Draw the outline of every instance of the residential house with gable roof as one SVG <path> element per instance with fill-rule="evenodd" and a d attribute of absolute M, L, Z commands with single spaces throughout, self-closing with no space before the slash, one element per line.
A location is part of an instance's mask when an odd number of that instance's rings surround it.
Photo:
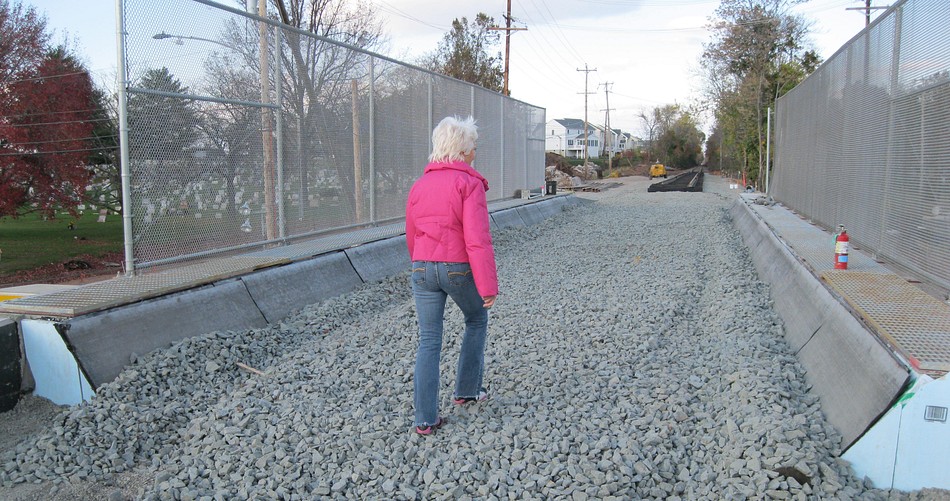
<path fill-rule="evenodd" d="M 604 145 L 603 137 L 603 129 L 588 122 L 588 137 L 584 138 L 584 121 L 579 119 L 566 119 L 554 119 L 547 122 L 546 127 L 545 150 L 573 158 L 584 158 L 584 147 L 589 148 L 588 157 L 597 157 L 602 154 Z"/>

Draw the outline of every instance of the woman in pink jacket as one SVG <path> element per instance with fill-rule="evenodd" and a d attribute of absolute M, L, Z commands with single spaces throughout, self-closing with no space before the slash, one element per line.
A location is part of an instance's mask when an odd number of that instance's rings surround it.
<path fill-rule="evenodd" d="M 433 150 L 423 175 L 411 187 L 406 207 L 406 238 L 412 264 L 411 280 L 419 326 L 419 341 L 414 376 L 415 432 L 421 435 L 430 435 L 445 422 L 439 414 L 439 368 L 442 343 L 444 310 L 447 297 L 451 297 L 465 317 L 465 330 L 459 356 L 453 402 L 457 405 L 486 400 L 489 396 L 483 385 L 484 352 L 488 325 L 488 310 L 495 302 L 498 286 L 486 197 L 488 181 L 471 166 L 476 152 L 477 129 L 473 118 L 446 117 L 436 126 L 432 134 Z"/>

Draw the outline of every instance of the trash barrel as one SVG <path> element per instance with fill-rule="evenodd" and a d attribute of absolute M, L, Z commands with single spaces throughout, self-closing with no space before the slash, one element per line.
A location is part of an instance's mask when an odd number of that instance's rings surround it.
<path fill-rule="evenodd" d="M 557 190 L 557 181 L 546 181 L 546 194 L 549 195 L 555 195 Z"/>

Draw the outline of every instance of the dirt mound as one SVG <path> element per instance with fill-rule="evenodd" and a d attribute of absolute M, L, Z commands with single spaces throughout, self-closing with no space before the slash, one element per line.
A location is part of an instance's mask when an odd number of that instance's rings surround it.
<path fill-rule="evenodd" d="M 61 263 L 52 263 L 30 270 L 23 270 L 12 274 L 0 276 L 0 287 L 10 287 L 37 283 L 52 284 L 80 283 L 99 279 L 110 278 L 121 270 L 121 264 L 124 258 L 123 253 L 113 252 L 99 256 L 87 255 L 74 256 Z"/>

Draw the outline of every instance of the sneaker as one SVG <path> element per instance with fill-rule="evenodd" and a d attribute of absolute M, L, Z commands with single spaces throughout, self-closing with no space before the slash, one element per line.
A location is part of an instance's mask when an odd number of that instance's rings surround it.
<path fill-rule="evenodd" d="M 445 423 L 445 419 L 440 416 L 437 421 L 434 425 L 420 426 L 415 426 L 415 432 L 420 435 L 428 435 L 433 434 L 435 430 L 439 428 Z"/>
<path fill-rule="evenodd" d="M 457 397 L 453 399 L 453 403 L 460 406 L 468 403 L 475 402 L 481 402 L 487 400 L 489 396 L 486 389 L 482 388 L 479 392 L 477 397 Z"/>

